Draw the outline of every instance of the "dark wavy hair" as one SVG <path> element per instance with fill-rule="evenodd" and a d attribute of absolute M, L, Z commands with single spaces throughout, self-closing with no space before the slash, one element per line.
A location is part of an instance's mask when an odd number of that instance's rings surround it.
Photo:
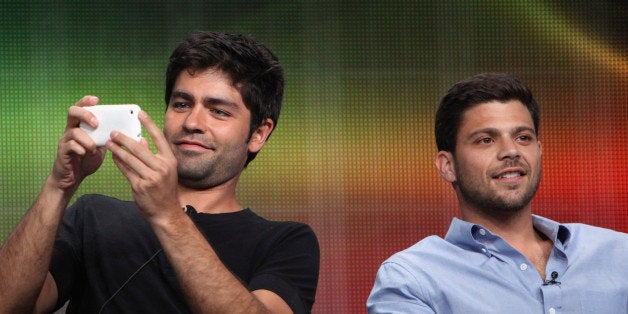
<path fill-rule="evenodd" d="M 165 101 L 168 106 L 174 85 L 180 73 L 185 70 L 190 71 L 203 70 L 211 68 L 219 70 L 227 74 L 235 88 L 239 90 L 245 105 L 251 111 L 251 118 L 249 136 L 260 126 L 261 122 L 269 118 L 277 125 L 282 103 L 284 84 L 284 71 L 276 56 L 266 47 L 247 36 L 210 32 L 198 32 L 180 44 L 174 51 L 170 57 L 166 75 Z M 249 153 L 246 165 L 255 158 L 256 153 Z"/>
<path fill-rule="evenodd" d="M 454 153 L 456 146 L 456 139 L 464 112 L 473 106 L 495 100 L 500 101 L 519 100 L 526 106 L 531 115 L 534 125 L 536 135 L 538 135 L 540 116 L 540 109 L 529 88 L 517 77 L 509 74 L 493 73 L 483 73 L 457 83 L 451 87 L 441 101 L 436 114 L 435 123 L 435 136 L 437 147 L 439 151 L 448 151 Z"/>

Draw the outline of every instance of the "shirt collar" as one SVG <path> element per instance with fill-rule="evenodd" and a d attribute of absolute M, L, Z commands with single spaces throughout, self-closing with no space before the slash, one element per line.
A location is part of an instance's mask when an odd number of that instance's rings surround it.
<path fill-rule="evenodd" d="M 560 243 L 564 246 L 566 246 L 571 236 L 570 232 L 566 226 L 554 221 L 544 217 L 536 215 L 532 215 L 533 223 L 535 229 L 542 233 L 550 239 L 555 243 Z"/>
<path fill-rule="evenodd" d="M 473 234 L 473 229 L 478 227 L 480 225 L 470 223 L 461 219 L 454 217 L 451 223 L 448 231 L 445 237 L 445 240 L 451 243 L 461 247 L 476 247 L 477 245 L 474 239 Z"/>
<path fill-rule="evenodd" d="M 451 222 L 450 227 L 445 237 L 445 240 L 453 244 L 464 247 L 477 247 L 478 245 L 473 235 L 481 229 L 488 232 L 487 229 L 480 225 L 464 221 L 458 218 L 454 217 Z M 571 235 L 567 227 L 547 218 L 532 214 L 533 224 L 536 229 L 544 234 L 556 244 L 560 243 L 564 246 L 566 246 Z"/>

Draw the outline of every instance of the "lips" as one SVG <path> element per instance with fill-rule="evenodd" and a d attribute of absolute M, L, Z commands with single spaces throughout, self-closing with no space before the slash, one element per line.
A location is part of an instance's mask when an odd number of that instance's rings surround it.
<path fill-rule="evenodd" d="M 498 172 L 497 174 L 493 176 L 493 178 L 498 179 L 511 179 L 524 176 L 528 173 L 524 169 L 520 168 L 509 168 Z"/>
<path fill-rule="evenodd" d="M 505 178 L 505 179 L 517 177 L 522 175 L 521 173 L 517 172 L 510 172 L 503 174 L 497 177 L 500 178 Z"/>
<path fill-rule="evenodd" d="M 183 141 L 179 141 L 175 144 L 179 145 L 190 146 L 199 146 L 205 148 L 209 148 L 203 144 L 199 142 L 194 141 L 190 141 L 182 140 Z"/>
<path fill-rule="evenodd" d="M 174 141 L 174 144 L 180 147 L 184 147 L 200 149 L 206 149 L 210 150 L 213 149 L 213 146 L 202 141 L 195 140 L 187 138 L 181 138 L 183 139 L 178 139 Z"/>

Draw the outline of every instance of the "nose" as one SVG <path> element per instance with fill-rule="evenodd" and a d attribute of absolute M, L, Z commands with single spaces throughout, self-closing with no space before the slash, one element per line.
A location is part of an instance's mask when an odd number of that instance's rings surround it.
<path fill-rule="evenodd" d="M 519 157 L 520 155 L 519 147 L 515 141 L 516 140 L 508 139 L 504 139 L 500 145 L 500 149 L 498 158 L 501 160 L 507 158 L 514 159 Z"/>
<path fill-rule="evenodd" d="M 206 115 L 203 106 L 194 106 L 188 113 L 185 119 L 183 124 L 183 128 L 187 131 L 193 133 L 202 133 L 206 131 L 207 122 L 206 119 Z"/>

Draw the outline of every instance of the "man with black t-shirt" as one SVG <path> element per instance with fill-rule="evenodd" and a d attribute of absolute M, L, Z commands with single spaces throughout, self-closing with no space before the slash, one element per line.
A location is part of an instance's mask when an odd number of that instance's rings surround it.
<path fill-rule="evenodd" d="M 140 142 L 115 131 L 104 147 L 100 147 L 78 126 L 82 121 L 96 128 L 95 116 L 83 107 L 97 105 L 98 97 L 86 96 L 69 109 L 66 130 L 59 142 L 57 157 L 52 170 L 35 202 L 0 250 L 0 313 L 33 312 L 51 312 L 69 300 L 69 313 L 309 313 L 313 304 L 319 271 L 319 249 L 316 237 L 310 227 L 301 223 L 268 221 L 239 204 L 235 196 L 236 184 L 242 171 L 261 149 L 276 126 L 280 110 L 284 84 L 283 71 L 275 56 L 264 46 L 244 36 L 202 32 L 182 43 L 172 54 L 167 71 L 165 100 L 167 105 L 162 133 L 145 112 L 139 114 L 140 121 L 154 142 L 156 154 L 151 151 L 145 138 Z M 111 151 L 114 162 L 131 185 L 134 201 L 123 201 L 101 195 L 84 195 L 66 210 L 68 204 L 82 181 L 100 167 L 107 150 Z"/>

